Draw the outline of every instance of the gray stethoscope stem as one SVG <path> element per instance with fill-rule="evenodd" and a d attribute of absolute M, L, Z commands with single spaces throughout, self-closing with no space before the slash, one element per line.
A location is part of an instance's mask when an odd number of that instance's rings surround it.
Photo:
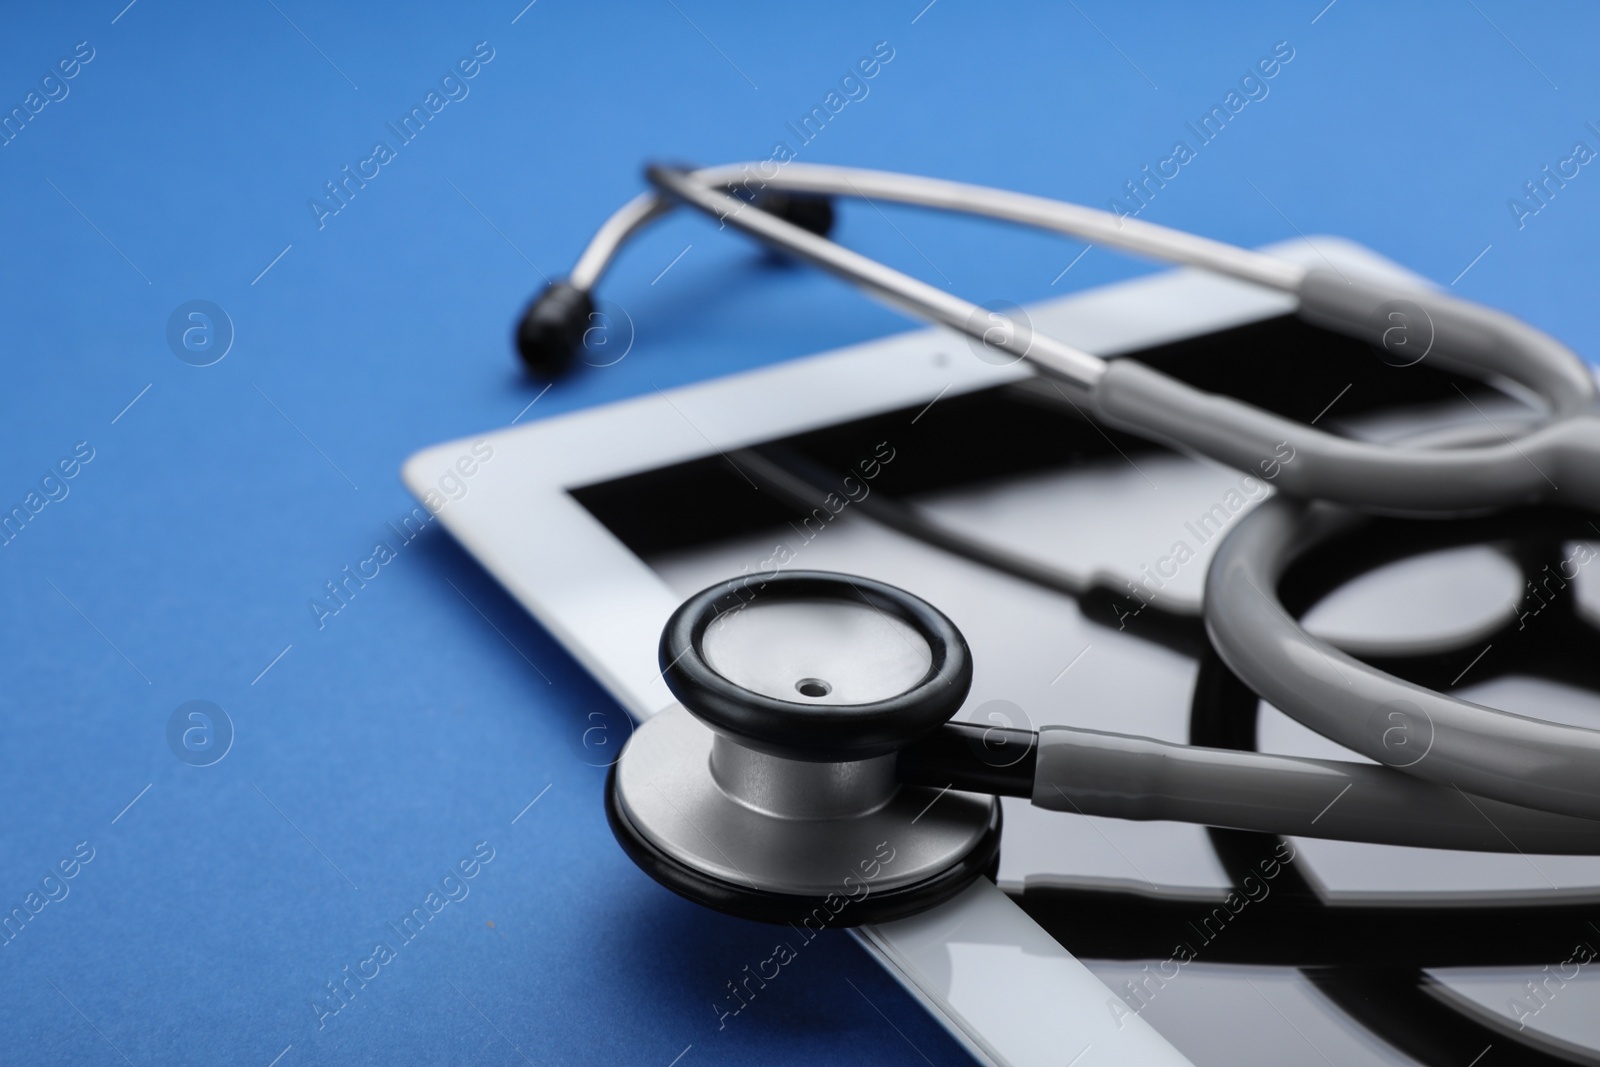
<path fill-rule="evenodd" d="M 1171 821 L 1292 836 L 1436 849 L 1600 856 L 1600 820 L 1550 812 L 1468 793 L 1457 787 L 1420 780 L 1395 767 L 1178 744 L 1145 737 L 1066 726 L 1048 726 L 1035 731 L 950 722 L 940 732 L 901 750 L 895 772 L 902 784 L 1024 798 L 1045 810 L 1138 821 Z M 1396 744 L 1389 758 L 1413 758 L 1430 740 L 1415 719 L 1406 722 L 1414 754 Z"/>
<path fill-rule="evenodd" d="M 1162 261 L 1186 264 L 1286 292 L 1296 292 L 1306 272 L 1301 267 L 1273 257 L 1138 220 L 1123 220 L 1104 212 L 1024 194 L 923 177 L 820 165 L 788 164 L 773 176 L 755 177 L 758 187 L 790 192 L 876 199 L 939 210 L 966 213 L 1045 229 Z M 841 248 L 821 237 L 765 227 L 766 213 L 743 222 L 751 232 L 823 267 L 844 275 L 919 317 L 930 318 L 1003 349 L 1007 347 L 991 331 L 982 310 Z M 670 211 L 674 200 L 646 192 L 622 207 L 596 232 L 567 279 L 578 289 L 591 290 L 626 242 L 637 232 Z M 673 194 L 727 220 L 740 213 L 744 203 L 717 192 L 717 187 L 751 183 L 750 164 L 697 169 L 690 184 L 673 185 Z M 1104 361 L 1045 338 L 1036 353 L 1051 361 L 1044 365 L 1079 388 L 1090 388 L 1104 370 Z M 699 196 L 699 189 L 709 190 L 714 196 Z"/>
<path fill-rule="evenodd" d="M 1084 392 L 1091 392 L 1106 372 L 1106 361 L 1049 337 L 1013 328 L 1009 320 L 996 324 L 989 311 L 747 204 L 701 182 L 684 172 L 650 168 L 651 179 L 692 206 L 824 270 L 844 278 L 884 302 L 910 314 L 967 335 L 1043 371 Z"/>
<path fill-rule="evenodd" d="M 839 276 L 912 315 L 947 326 L 1020 358 L 1082 392 L 1099 421 L 1253 472 L 1286 443 L 1294 448 L 1295 463 L 1282 465 L 1277 487 L 1289 493 L 1385 512 L 1450 515 L 1551 501 L 1600 511 L 1600 421 L 1593 416 L 1596 383 L 1582 360 L 1557 341 L 1511 316 L 1436 293 L 1396 290 L 1371 281 L 1279 263 L 1267 256 L 1125 220 L 1119 233 L 1113 216 L 1066 204 L 1046 213 L 1048 201 L 926 179 L 793 165 L 765 184 L 775 189 L 837 192 L 961 210 L 1108 241 L 1150 256 L 1203 266 L 1298 295 L 1302 319 L 1381 345 L 1399 328 L 1436 363 L 1492 381 L 1507 378 L 1541 397 L 1550 418 L 1522 438 L 1476 447 L 1444 450 L 1387 446 L 1348 440 L 1226 397 L 1202 392 L 1133 360 L 1106 361 L 1034 332 L 996 328 L 991 313 L 731 197 L 695 173 L 653 167 L 648 174 L 663 190 L 718 220 Z M 608 224 L 584 261 L 603 262 L 618 241 L 663 210 L 640 198 Z M 730 170 L 720 167 L 709 175 L 726 182 Z"/>
<path fill-rule="evenodd" d="M 824 165 L 789 163 L 772 175 L 751 175 L 752 164 L 737 164 L 693 170 L 693 180 L 704 187 L 754 186 L 759 189 L 873 199 L 995 219 L 1045 229 L 1164 262 L 1181 263 L 1290 293 L 1297 291 L 1306 269 L 1281 259 L 1136 219 L 1120 219 L 1111 214 L 1076 205 L 1013 192 L 918 176 Z M 638 231 L 670 210 L 674 201 L 652 192 L 639 195 L 614 214 L 591 239 L 569 277 L 571 284 L 586 290 L 593 287 L 624 244 Z"/>
<path fill-rule="evenodd" d="M 1452 786 L 1429 783 L 1389 767 L 1208 748 L 1076 728 L 1046 727 L 1039 732 L 1037 762 L 1031 789 L 1032 804 L 1045 809 L 1129 820 L 1167 820 L 1296 836 L 1439 849 L 1581 855 L 1600 855 L 1600 820 L 1546 812 L 1466 793 Z"/>

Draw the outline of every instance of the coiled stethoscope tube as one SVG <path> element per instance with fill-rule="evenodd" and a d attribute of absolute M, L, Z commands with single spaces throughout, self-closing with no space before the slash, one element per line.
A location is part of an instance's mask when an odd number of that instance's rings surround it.
<path fill-rule="evenodd" d="M 1449 517 L 1546 502 L 1600 512 L 1600 434 L 1595 381 L 1582 361 L 1559 342 L 1509 316 L 1437 293 L 1395 289 L 1077 206 L 950 181 L 794 163 L 755 180 L 740 166 L 691 171 L 653 166 L 646 172 L 658 191 L 631 201 L 599 230 L 568 281 L 552 284 L 529 308 L 519 339 L 558 353 L 593 307 L 590 291 L 625 240 L 680 202 L 843 278 L 917 317 L 956 329 L 1072 388 L 1098 421 L 1249 472 L 1290 442 L 1297 460 L 1277 470 L 1282 495 L 1243 519 L 1223 542 L 1207 579 L 1206 631 L 1229 667 L 1257 693 L 1315 730 L 1389 767 L 1171 745 L 1145 738 L 1060 727 L 1039 731 L 990 731 L 952 722 L 888 732 L 870 756 L 832 751 L 826 776 L 794 769 L 820 758 L 802 737 L 803 702 L 766 695 L 766 733 L 757 737 L 672 679 L 681 656 L 705 656 L 681 625 L 663 636 L 662 665 L 674 693 L 727 744 L 759 751 L 764 762 L 725 756 L 722 764 L 761 771 L 720 783 L 738 806 L 763 810 L 778 852 L 806 782 L 861 780 L 853 768 L 894 755 L 899 786 L 1030 797 L 1040 807 L 1133 819 L 1169 819 L 1276 833 L 1439 848 L 1581 854 L 1600 854 L 1599 733 L 1494 711 L 1402 681 L 1308 636 L 1281 606 L 1275 585 L 1296 552 L 1342 522 L 1337 504 L 1377 513 Z M 1033 331 L 995 330 L 992 313 L 828 241 L 831 210 L 818 196 L 852 196 L 968 213 L 1042 228 L 1293 293 L 1304 320 L 1380 345 L 1395 330 L 1439 365 L 1532 392 L 1546 407 L 1540 422 L 1513 435 L 1478 433 L 1447 442 L 1380 445 L 1344 439 L 1229 398 L 1203 392 L 1128 358 L 1109 362 Z M 708 589 L 690 602 L 799 607 L 794 582 L 846 602 L 864 579 L 810 573 L 784 575 L 771 587 L 742 579 Z M 946 844 L 946 863 L 975 878 L 999 825 L 970 807 L 966 827 Z M 609 791 L 614 827 L 634 858 L 671 838 L 629 821 L 623 771 Z M 1398 762 L 1384 742 L 1388 713 L 1402 715 L 1425 749 Z M 740 904 L 690 887 L 686 894 L 742 914 L 783 886 L 756 881 Z M 728 871 L 724 863 L 679 839 L 674 863 Z M 673 729 L 654 720 L 635 735 L 619 767 Z M 1017 757 L 998 764 L 984 755 L 996 739 Z M 775 807 L 736 794 L 756 783 Z M 890 589 L 876 596 L 921 604 L 908 594 Z M 707 786 L 690 774 L 685 787 L 705 795 Z"/>
<path fill-rule="evenodd" d="M 1207 574 L 1204 598 L 1207 630 L 1223 661 L 1263 699 L 1327 738 L 1386 764 L 1403 760 L 1406 774 L 1507 804 L 1600 820 L 1600 732 L 1489 708 L 1397 678 L 1342 651 L 1306 632 L 1283 608 L 1276 595 L 1279 577 L 1295 557 L 1348 524 L 1348 516 L 1324 507 L 1278 497 L 1263 504 L 1224 538 Z M 1573 519 L 1563 534 L 1577 542 L 1600 537 L 1590 522 Z M 1390 730 L 1402 731 L 1410 748 L 1402 758 L 1385 740 Z M 1512 835 L 1526 851 L 1539 850 Z"/>

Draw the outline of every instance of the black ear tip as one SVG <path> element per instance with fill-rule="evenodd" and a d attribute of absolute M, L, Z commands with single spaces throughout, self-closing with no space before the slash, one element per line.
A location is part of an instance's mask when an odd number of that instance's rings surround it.
<path fill-rule="evenodd" d="M 571 368 L 595 309 L 590 293 L 563 281 L 549 283 L 530 303 L 515 331 L 516 347 L 528 372 L 540 380 L 553 380 L 562 376 Z"/>
<path fill-rule="evenodd" d="M 765 190 L 756 196 L 754 203 L 759 209 L 778 216 L 819 236 L 828 236 L 834 224 L 835 214 L 831 197 L 819 194 L 797 193 L 774 190 Z"/>

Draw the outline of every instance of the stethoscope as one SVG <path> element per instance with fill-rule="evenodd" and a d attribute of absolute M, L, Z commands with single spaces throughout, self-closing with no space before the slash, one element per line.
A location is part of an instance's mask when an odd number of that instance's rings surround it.
<path fill-rule="evenodd" d="M 517 331 L 518 349 L 533 372 L 550 377 L 569 366 L 595 311 L 592 290 L 625 240 L 681 202 L 839 276 L 913 315 L 954 329 L 1056 381 L 1093 420 L 1252 473 L 1289 443 L 1296 458 L 1276 471 L 1280 493 L 1240 520 L 1218 548 L 1205 582 L 1204 628 L 1221 659 L 1254 693 L 1315 731 L 1378 762 L 1379 766 L 1199 747 L 1063 726 L 1030 731 L 953 722 L 971 683 L 971 653 L 953 622 L 914 594 L 865 578 L 819 572 L 772 572 L 735 578 L 693 595 L 669 619 L 660 643 L 661 674 L 679 704 L 639 726 L 611 771 L 607 817 L 623 850 L 658 881 L 694 901 L 753 919 L 849 926 L 907 916 L 949 899 L 997 865 L 1001 796 L 1018 796 L 1051 810 L 1377 843 L 1498 852 L 1600 854 L 1600 733 L 1482 707 L 1391 675 L 1308 633 L 1282 604 L 1277 586 L 1293 563 L 1372 513 L 1424 517 L 1470 516 L 1533 505 L 1559 506 L 1575 540 L 1594 530 L 1582 513 L 1600 513 L 1600 426 L 1590 370 L 1562 344 L 1512 317 L 1434 292 L 1405 291 L 1074 205 L 934 179 L 823 166 L 754 164 L 692 171 L 652 166 L 646 173 L 657 191 L 639 196 L 602 225 L 567 280 L 551 284 L 531 304 Z M 1350 440 L 1187 385 L 1131 359 L 1102 360 L 832 243 L 830 195 L 879 199 L 1027 224 L 1295 294 L 1303 320 L 1478 377 L 1541 403 L 1543 418 L 1508 435 L 1493 425 L 1389 446 Z"/>

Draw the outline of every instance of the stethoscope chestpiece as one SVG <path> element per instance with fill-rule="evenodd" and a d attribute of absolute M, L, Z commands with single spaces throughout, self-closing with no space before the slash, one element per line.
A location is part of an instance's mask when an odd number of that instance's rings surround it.
<path fill-rule="evenodd" d="M 971 657 L 959 630 L 939 610 L 900 589 L 864 578 L 810 571 L 734 579 L 703 590 L 678 607 L 665 626 L 659 651 L 664 681 L 680 703 L 641 725 L 612 770 L 606 806 L 613 832 L 629 856 L 657 881 L 694 901 L 747 918 L 816 928 L 878 922 L 913 914 L 952 897 L 997 864 L 1001 808 L 995 798 L 898 783 L 895 774 L 897 752 L 938 729 L 959 710 L 971 684 Z"/>

